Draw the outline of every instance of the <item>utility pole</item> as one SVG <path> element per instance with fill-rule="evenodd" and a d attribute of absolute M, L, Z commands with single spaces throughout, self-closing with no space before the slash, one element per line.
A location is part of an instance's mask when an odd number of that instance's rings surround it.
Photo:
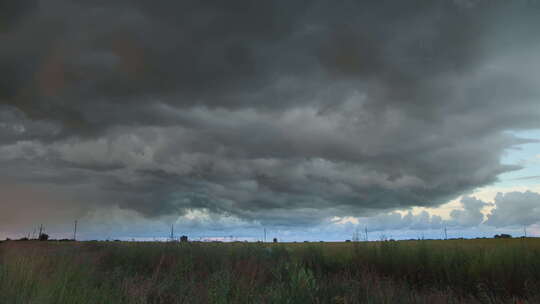
<path fill-rule="evenodd" d="M 74 223 L 74 231 L 73 240 L 76 241 L 77 227 L 77 220 L 75 220 Z"/>
<path fill-rule="evenodd" d="M 171 229 L 170 240 L 173 241 L 174 241 L 174 224 L 171 224 Z"/>
<path fill-rule="evenodd" d="M 43 225 L 41 223 L 40 225 L 38 237 L 39 239 L 41 237 L 43 229 Z"/>
<path fill-rule="evenodd" d="M 368 229 L 366 224 L 365 229 L 365 240 L 367 243 L 368 239 Z"/>
<path fill-rule="evenodd" d="M 264 242 L 266 242 L 266 228 L 264 228 Z"/>
<path fill-rule="evenodd" d="M 444 235 L 446 241 L 448 239 L 447 234 L 447 227 L 445 224 L 444 229 Z"/>
<path fill-rule="evenodd" d="M 523 225 L 524 235 L 525 239 L 527 237 L 526 226 L 527 225 Z"/>
<path fill-rule="evenodd" d="M 353 233 L 352 241 L 355 242 L 356 242 L 360 241 L 359 236 L 359 234 L 358 227 L 356 227 L 354 232 Z"/>

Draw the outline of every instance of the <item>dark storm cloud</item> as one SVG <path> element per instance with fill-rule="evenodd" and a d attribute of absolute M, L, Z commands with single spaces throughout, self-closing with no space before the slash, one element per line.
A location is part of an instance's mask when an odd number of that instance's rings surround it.
<path fill-rule="evenodd" d="M 340 1 L 237 1 L 233 3 L 216 1 L 69 1 L 55 0 L 23 5 L 0 3 L 5 15 L 0 31 L 0 163 L 4 165 L 2 180 L 24 184 L 41 183 L 82 185 L 75 195 L 83 205 L 115 205 L 153 217 L 203 208 L 215 213 L 278 225 L 310 225 L 327 216 L 368 215 L 397 208 L 438 205 L 469 190 L 497 181 L 497 175 L 520 167 L 500 164 L 503 151 L 525 141 L 504 132 L 540 127 L 538 50 L 540 46 L 536 31 L 540 7 L 529 1 Z"/>
<path fill-rule="evenodd" d="M 14 27 L 19 25 L 25 17 L 33 12 L 37 7 L 38 1 L 31 0 L 25 1 L 14 1 L 4 0 L 0 2 L 0 31 L 9 31 Z"/>

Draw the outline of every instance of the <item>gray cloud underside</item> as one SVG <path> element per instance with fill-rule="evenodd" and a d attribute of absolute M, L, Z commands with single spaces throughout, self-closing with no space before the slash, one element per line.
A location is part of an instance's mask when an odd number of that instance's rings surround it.
<path fill-rule="evenodd" d="M 486 224 L 497 227 L 514 226 L 526 226 L 540 223 L 540 194 L 538 193 L 528 191 L 526 192 L 514 192 L 503 194 L 498 194 L 495 198 L 495 208 L 488 217 Z"/>
<path fill-rule="evenodd" d="M 439 215 L 431 215 L 426 211 L 416 214 L 409 212 L 405 215 L 395 212 L 381 214 L 371 217 L 365 219 L 360 222 L 360 226 L 366 225 L 372 231 L 400 230 L 404 229 L 419 230 L 440 229 L 446 226 L 450 229 L 464 229 L 473 228 L 477 229 L 482 226 L 490 228 L 497 228 L 520 227 L 540 224 L 540 194 L 535 192 L 526 191 L 524 192 L 518 192 L 498 193 L 495 198 L 493 203 L 485 202 L 476 198 L 468 196 L 463 197 L 460 201 L 462 209 L 456 209 L 451 212 L 449 219 L 443 220 Z M 492 208 L 485 216 L 483 210 L 486 206 Z"/>
<path fill-rule="evenodd" d="M 151 216 L 169 215 L 199 208 L 269 224 L 310 225 L 330 215 L 369 215 L 384 210 L 414 206 L 435 206 L 470 190 L 496 181 L 499 174 L 519 168 L 501 164 L 500 158 L 507 149 L 524 142 L 504 131 L 540 128 L 538 34 L 540 8 L 529 1 L 518 2 L 502 1 L 343 1 L 338 4 L 330 1 L 239 1 L 223 3 L 219 1 L 58 1 L 0 1 L 1 20 L 0 27 L 0 160 L 2 184 L 54 185 L 82 209 L 100 205 L 115 205 Z"/>

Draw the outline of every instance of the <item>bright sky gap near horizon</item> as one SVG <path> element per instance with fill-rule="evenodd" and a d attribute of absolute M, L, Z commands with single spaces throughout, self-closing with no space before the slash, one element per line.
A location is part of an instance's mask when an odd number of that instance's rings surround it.
<path fill-rule="evenodd" d="M 370 239 L 441 238 L 445 226 L 449 237 L 480 237 L 503 233 L 540 237 L 540 5 L 540 1 L 467 0 L 361 1 L 192 1 L 137 1 L 0 0 L 0 239 L 24 237 L 42 224 L 53 238 L 70 238 L 75 219 L 79 222 L 79 239 L 132 239 L 147 240 L 167 238 L 173 224 L 178 235 L 216 239 L 261 240 L 265 228 L 270 240 L 274 237 L 284 241 L 346 240 L 368 227 Z"/>

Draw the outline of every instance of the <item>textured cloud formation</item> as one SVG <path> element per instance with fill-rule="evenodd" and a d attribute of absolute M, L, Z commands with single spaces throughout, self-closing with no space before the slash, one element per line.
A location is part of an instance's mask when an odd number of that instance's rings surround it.
<path fill-rule="evenodd" d="M 358 223 L 361 227 L 363 223 L 364 226 L 369 228 L 369 231 L 376 231 L 399 230 L 405 229 L 418 230 L 441 229 L 443 226 L 443 222 L 440 216 L 434 215 L 430 215 L 427 211 L 423 211 L 415 216 L 411 211 L 404 215 L 396 212 L 392 212 L 387 214 L 381 214 L 367 218 L 364 222 Z"/>
<path fill-rule="evenodd" d="M 451 219 L 448 224 L 451 226 L 456 226 L 464 228 L 475 227 L 484 222 L 484 213 L 482 212 L 482 208 L 493 205 L 471 197 L 465 197 L 461 199 L 461 203 L 463 207 L 463 210 L 452 210 L 450 214 Z"/>
<path fill-rule="evenodd" d="M 431 215 L 425 211 L 415 215 L 411 211 L 404 215 L 397 212 L 393 212 L 370 217 L 360 221 L 359 225 L 365 224 L 375 231 L 408 229 L 415 230 L 440 229 L 443 225 L 452 228 L 466 229 L 467 228 L 477 228 L 484 225 L 496 228 L 518 226 L 528 226 L 536 224 L 540 224 L 540 194 L 535 192 L 527 191 L 523 192 L 518 192 L 498 193 L 495 198 L 493 203 L 485 202 L 476 198 L 468 196 L 463 197 L 460 201 L 462 209 L 456 209 L 451 211 L 449 220 L 443 220 L 439 215 Z M 487 214 L 483 209 L 486 207 L 492 207 Z"/>
<path fill-rule="evenodd" d="M 152 217 L 179 214 L 198 209 L 268 225 L 313 225 L 330 216 L 364 216 L 411 206 L 435 206 L 472 189 L 495 182 L 499 174 L 519 168 L 501 164 L 500 157 L 509 148 L 524 142 L 505 131 L 540 128 L 538 38 L 539 8 L 529 1 L 340 1 L 234 1 L 78 1 L 57 0 L 51 1 L 0 1 L 0 161 L 2 185 L 49 186 L 62 201 L 69 200 L 78 214 L 99 207 L 116 206 Z M 454 215 L 461 224 L 478 222 L 477 204 L 471 201 L 472 211 Z M 5 214 L 20 214 L 15 203 Z"/>
<path fill-rule="evenodd" d="M 471 197 L 465 196 L 460 201 L 461 209 L 455 209 L 451 211 L 449 218 L 444 220 L 441 216 L 430 213 L 424 210 L 417 214 L 410 211 L 404 214 L 397 212 L 383 213 L 370 217 L 358 219 L 356 224 L 362 227 L 369 227 L 369 231 L 395 231 L 407 229 L 408 230 L 440 230 L 445 227 L 461 229 L 476 227 L 484 223 L 484 213 L 482 213 L 482 208 L 493 205 Z"/>
<path fill-rule="evenodd" d="M 538 193 L 528 191 L 526 192 L 512 192 L 503 194 L 499 193 L 495 198 L 495 208 L 488 217 L 486 224 L 497 227 L 518 226 L 526 226 L 540 223 L 540 194 Z"/>

